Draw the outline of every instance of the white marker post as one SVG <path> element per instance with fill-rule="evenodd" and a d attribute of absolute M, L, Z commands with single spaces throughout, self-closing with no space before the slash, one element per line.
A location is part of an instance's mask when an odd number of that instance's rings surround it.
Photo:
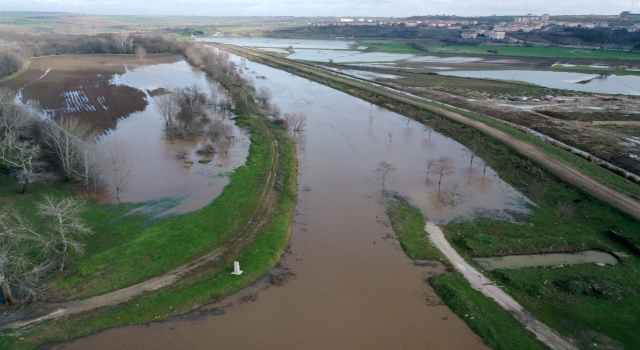
<path fill-rule="evenodd" d="M 234 275 L 240 275 L 244 272 L 241 270 L 240 269 L 240 265 L 238 261 L 234 261 L 234 271 L 231 273 Z"/>

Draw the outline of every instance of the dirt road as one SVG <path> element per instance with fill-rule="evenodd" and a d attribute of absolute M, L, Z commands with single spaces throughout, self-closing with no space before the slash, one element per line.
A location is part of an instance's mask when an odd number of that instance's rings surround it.
<path fill-rule="evenodd" d="M 566 182 L 578 187 L 597 198 L 618 208 L 635 217 L 640 219 L 640 201 L 596 180 L 586 173 L 551 154 L 528 142 L 481 122 L 446 109 L 415 100 L 392 92 L 384 88 L 337 76 L 332 71 L 331 73 L 307 66 L 301 63 L 275 57 L 249 49 L 223 44 L 216 44 L 219 48 L 250 58 L 259 58 L 279 65 L 288 67 L 326 79 L 386 97 L 402 103 L 430 111 L 459 123 L 472 127 L 479 130 L 514 149 L 524 156 L 536 162 Z"/>
<path fill-rule="evenodd" d="M 30 324 L 59 318 L 107 306 L 112 306 L 127 302 L 142 294 L 160 289 L 175 282 L 182 276 L 206 264 L 219 261 L 222 255 L 227 255 L 231 252 L 236 252 L 250 240 L 251 236 L 259 233 L 260 229 L 264 223 L 271 208 L 270 202 L 274 199 L 272 195 L 278 168 L 279 151 L 277 152 L 278 142 L 276 137 L 270 132 L 263 122 L 259 121 L 266 137 L 270 140 L 271 146 L 270 152 L 271 166 L 260 201 L 251 217 L 245 224 L 238 234 L 222 246 L 207 254 L 161 275 L 122 289 L 84 300 L 73 301 L 56 305 L 48 305 L 46 310 L 51 310 L 51 306 L 56 310 L 35 313 L 21 319 L 10 321 L 4 324 L 0 324 L 0 330 L 7 330 L 16 329 Z"/>
<path fill-rule="evenodd" d="M 521 322 L 524 326 L 535 334 L 538 339 L 554 350 L 568 350 L 577 348 L 563 338 L 556 332 L 544 324 L 526 310 L 505 292 L 465 261 L 452 247 L 446 239 L 441 229 L 434 222 L 426 222 L 425 229 L 429 235 L 430 241 L 443 253 L 470 284 L 474 288 L 495 301 L 505 310 Z"/>

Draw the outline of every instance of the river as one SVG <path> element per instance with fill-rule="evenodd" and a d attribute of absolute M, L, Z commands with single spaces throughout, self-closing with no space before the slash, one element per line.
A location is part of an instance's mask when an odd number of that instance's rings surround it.
<path fill-rule="evenodd" d="M 297 145 L 299 161 L 298 194 L 299 200 L 295 211 L 290 248 L 278 269 L 295 273 L 295 278 L 281 286 L 272 286 L 264 279 L 214 305 L 207 306 L 199 317 L 196 313 L 162 322 L 112 329 L 58 346 L 67 349 L 114 349 L 118 348 L 159 349 L 183 348 L 200 349 L 294 348 L 298 349 L 331 348 L 366 349 L 377 348 L 428 349 L 486 349 L 479 337 L 437 297 L 424 279 L 442 272 L 442 267 L 434 264 L 415 264 L 402 250 L 387 219 L 381 197 L 382 183 L 373 171 L 383 159 L 398 169 L 386 184 L 386 189 L 405 195 L 432 221 L 443 223 L 460 218 L 486 213 L 509 220 L 509 211 L 527 213 L 526 198 L 507 184 L 488 166 L 483 175 L 484 163 L 476 157 L 472 165 L 469 152 L 460 144 L 399 115 L 333 89 L 287 73 L 249 61 L 246 70 L 267 79 L 256 79 L 257 84 L 269 87 L 273 93 L 273 102 L 285 112 L 302 112 L 309 117 L 305 131 L 293 135 Z M 427 180 L 427 161 L 449 156 L 456 172 L 443 178 L 441 190 L 432 174 Z"/>

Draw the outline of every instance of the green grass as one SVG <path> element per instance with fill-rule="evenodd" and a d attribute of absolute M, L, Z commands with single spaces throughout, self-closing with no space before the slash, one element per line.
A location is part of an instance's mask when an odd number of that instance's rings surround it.
<path fill-rule="evenodd" d="M 237 233 L 252 214 L 261 197 L 264 179 L 261 175 L 270 169 L 270 144 L 252 119 L 240 116 L 235 119 L 240 126 L 249 128 L 252 141 L 246 163 L 229 176 L 230 182 L 219 196 L 209 205 L 200 210 L 183 215 L 157 220 L 146 226 L 118 226 L 116 237 L 107 244 L 87 250 L 87 254 L 77 259 L 66 275 L 58 274 L 53 278 L 56 282 L 52 289 L 54 293 L 81 299 L 119 289 L 161 274 L 217 247 Z"/>
<path fill-rule="evenodd" d="M 137 324 L 160 320 L 192 310 L 198 306 L 218 300 L 248 285 L 267 272 L 278 262 L 288 246 L 291 220 L 296 201 L 296 188 L 297 160 L 294 146 L 285 131 L 274 126 L 269 129 L 278 136 L 280 148 L 279 167 L 283 179 L 281 188 L 278 193 L 278 204 L 271 213 L 262 233 L 255 238 L 245 250 L 228 259 L 241 261 L 244 272 L 242 276 L 234 276 L 230 274 L 232 267 L 229 261 L 225 261 L 201 268 L 183 278 L 179 281 L 163 289 L 146 294 L 131 302 L 118 307 L 98 310 L 47 323 L 24 335 L 25 341 L 16 342 L 15 338 L 5 335 L 0 337 L 0 341 L 20 349 L 32 349 L 42 345 L 71 339 L 91 334 L 102 329 L 119 326 Z M 262 143 L 269 147 L 269 142 L 262 142 L 260 130 L 255 119 L 239 115 L 238 122 L 252 131 L 252 144 L 246 168 L 261 169 L 259 160 L 267 158 L 260 153 Z M 209 215 L 207 223 L 203 221 L 197 222 L 210 228 L 219 227 L 220 218 L 208 209 L 215 208 L 215 201 L 211 206 L 199 211 Z M 116 239 L 107 246 L 87 253 L 95 254 L 105 250 L 124 251 L 122 245 L 130 242 Z M 230 186 L 235 182 L 240 187 L 254 187 L 259 183 L 238 183 L 246 179 L 235 174 L 243 172 L 241 166 L 231 176 L 232 180 Z M 179 240 L 199 238 L 189 236 L 187 232 L 181 232 Z M 155 235 L 155 231 L 147 231 L 143 229 L 139 235 L 143 233 L 152 234 L 153 238 L 168 241 Z M 175 250 L 178 255 L 184 245 L 174 241 Z M 194 213 L 182 216 L 194 220 L 200 217 Z M 151 223 L 150 227 L 159 225 L 163 228 L 165 220 Z M 134 241 L 147 243 L 151 242 L 139 237 Z M 162 242 L 158 245 L 148 247 L 153 250 L 166 243 Z M 101 215 L 98 211 L 94 211 L 95 220 Z M 271 124 L 266 117 L 262 116 L 264 123 Z M 232 216 L 233 212 L 226 212 L 226 216 Z M 238 200 L 236 196 L 226 195 Z M 168 251 L 169 256 L 174 251 Z M 172 234 L 164 231 L 165 235 Z"/>
<path fill-rule="evenodd" d="M 213 160 L 209 159 L 202 159 L 198 161 L 198 163 L 203 164 L 208 164 Z"/>
<path fill-rule="evenodd" d="M 443 300 L 447 306 L 463 320 L 474 332 L 480 336 L 487 345 L 493 349 L 545 349 L 546 347 L 535 339 L 534 335 L 493 301 L 487 298 L 470 286 L 459 273 L 455 272 L 431 278 L 429 280 L 435 291 Z M 439 250 L 429 242 L 427 234 L 424 229 L 424 218 L 419 209 L 410 205 L 406 199 L 397 194 L 386 194 L 387 214 L 406 254 L 414 260 L 435 260 L 444 261 L 451 270 L 453 268 L 443 257 Z"/>
<path fill-rule="evenodd" d="M 405 253 L 414 260 L 432 260 L 445 261 L 439 250 L 429 242 L 428 235 L 424 229 L 425 221 L 419 209 L 409 204 L 407 199 L 397 194 L 391 194 L 387 193 L 386 198 L 387 209 L 386 212 L 388 217 Z"/>
<path fill-rule="evenodd" d="M 16 77 L 25 72 L 29 67 L 32 61 L 28 60 L 23 64 L 23 67 L 18 71 L 8 76 L 6 76 L 2 78 L 0 78 L 0 83 L 3 82 L 7 81 Z"/>

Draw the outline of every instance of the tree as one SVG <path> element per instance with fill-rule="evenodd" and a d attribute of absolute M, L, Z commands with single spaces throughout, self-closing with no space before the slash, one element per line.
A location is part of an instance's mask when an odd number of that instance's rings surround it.
<path fill-rule="evenodd" d="M 120 200 L 121 193 L 125 191 L 131 179 L 133 166 L 129 158 L 128 151 L 128 146 L 126 143 L 119 141 L 113 141 L 105 145 L 105 151 L 104 172 L 107 177 L 116 190 L 116 198 L 119 202 Z"/>
<path fill-rule="evenodd" d="M 94 142 L 88 142 L 83 145 L 79 160 L 82 172 L 80 174 L 88 192 L 92 186 L 95 193 L 102 183 L 102 177 L 100 173 L 100 150 Z"/>
<path fill-rule="evenodd" d="M 147 50 L 143 47 L 141 46 L 137 46 L 135 49 L 135 53 L 139 58 L 139 60 L 143 60 L 145 57 L 147 53 Z"/>
<path fill-rule="evenodd" d="M 72 179 L 83 179 L 82 161 L 81 161 L 83 149 L 86 142 L 92 142 L 96 135 L 92 126 L 88 123 L 78 118 L 62 116 L 57 122 L 50 121 L 42 124 L 43 141 L 53 153 L 63 175 L 64 180 L 69 181 Z"/>
<path fill-rule="evenodd" d="M 34 297 L 46 287 L 41 284 L 41 278 L 50 268 L 50 262 L 44 257 L 45 249 L 45 240 L 26 222 L 15 212 L 9 213 L 5 211 L 0 214 L 0 285 L 7 304 L 17 304 L 23 299 Z"/>
<path fill-rule="evenodd" d="M 9 167 L 15 168 L 19 170 L 20 178 L 23 183 L 22 193 L 24 194 L 28 193 L 28 187 L 31 178 L 36 172 L 38 168 L 44 166 L 43 162 L 39 160 L 41 155 L 41 151 L 40 146 L 31 140 L 23 141 L 18 141 L 15 135 L 9 134 L 5 134 L 0 145 L 0 161 Z"/>
<path fill-rule="evenodd" d="M 165 121 L 165 127 L 167 132 L 171 135 L 173 134 L 174 122 L 174 118 L 177 114 L 180 108 L 176 101 L 176 95 L 173 93 L 167 93 L 153 97 L 151 101 L 156 110 L 162 115 Z"/>
<path fill-rule="evenodd" d="M 293 113 L 285 113 L 284 117 L 287 128 L 291 128 L 294 132 L 303 131 L 305 126 L 307 125 L 307 119 L 306 115 L 302 112 L 298 113 L 299 114 Z"/>
<path fill-rule="evenodd" d="M 48 248 L 54 252 L 59 263 L 59 269 L 63 272 L 66 261 L 70 258 L 70 250 L 72 250 L 77 254 L 82 254 L 84 245 L 78 240 L 83 236 L 91 234 L 91 230 L 87 227 L 79 216 L 84 207 L 84 204 L 72 197 L 58 199 L 45 194 L 43 202 L 38 204 L 39 213 L 47 223 L 48 232 L 49 238 L 47 244 Z"/>
<path fill-rule="evenodd" d="M 383 184 L 383 190 L 385 187 L 385 183 L 386 179 L 393 175 L 393 173 L 398 170 L 391 164 L 383 160 L 383 161 L 380 162 L 374 170 L 382 180 Z"/>
<path fill-rule="evenodd" d="M 455 170 L 452 159 L 449 157 L 442 157 L 438 158 L 432 168 L 432 173 L 433 173 L 439 176 L 438 192 L 440 194 L 442 177 L 454 174 Z"/>
<path fill-rule="evenodd" d="M 264 105 L 269 105 L 269 103 L 272 97 L 272 92 L 268 87 L 262 86 L 258 89 L 258 90 L 255 97 L 258 100 Z"/>
<path fill-rule="evenodd" d="M 393 133 L 392 132 L 388 132 L 389 141 L 392 142 Z"/>

